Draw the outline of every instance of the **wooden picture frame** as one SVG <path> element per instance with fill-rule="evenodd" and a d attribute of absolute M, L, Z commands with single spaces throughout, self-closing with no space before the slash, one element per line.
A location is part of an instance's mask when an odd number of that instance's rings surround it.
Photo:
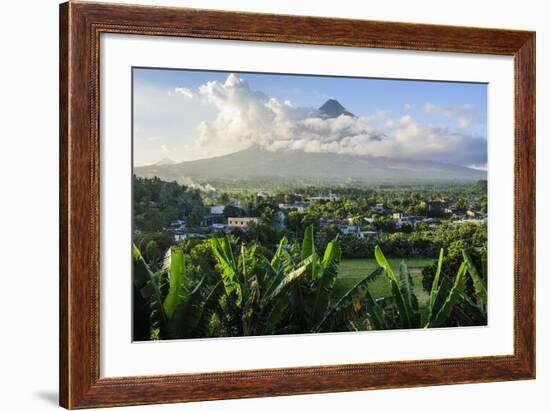
<path fill-rule="evenodd" d="M 70 2 L 60 5 L 60 331 L 60 405 L 69 409 L 300 394 L 528 379 L 535 378 L 535 32 L 308 17 L 198 10 L 193 9 Z M 101 33 L 123 33 L 127 34 L 277 42 L 443 52 L 476 53 L 513 56 L 515 76 L 515 127 L 514 350 L 514 355 L 468 358 L 325 366 L 169 375 L 148 377 L 100 378 L 99 365 L 99 235 L 100 231 L 99 210 L 99 50 Z"/>

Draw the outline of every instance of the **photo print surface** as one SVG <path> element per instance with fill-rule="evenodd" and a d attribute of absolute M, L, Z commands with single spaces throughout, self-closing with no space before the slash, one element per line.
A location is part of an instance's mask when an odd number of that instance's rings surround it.
<path fill-rule="evenodd" d="M 132 68 L 133 115 L 133 341 L 410 329 L 479 326 L 487 325 L 487 83 L 474 83 L 147 68 Z"/>

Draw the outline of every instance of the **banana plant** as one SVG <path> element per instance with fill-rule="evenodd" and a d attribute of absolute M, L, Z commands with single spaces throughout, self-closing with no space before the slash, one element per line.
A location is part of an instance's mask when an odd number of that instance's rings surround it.
<path fill-rule="evenodd" d="M 340 297 L 332 295 L 338 272 L 338 265 L 341 259 L 342 252 L 337 237 L 328 244 L 321 259 L 315 251 L 313 225 L 306 228 L 301 250 L 301 257 L 313 258 L 307 281 L 302 281 L 301 287 L 297 290 L 301 298 L 296 305 L 296 298 L 293 309 L 301 315 L 303 326 L 310 332 L 325 332 L 346 329 L 352 330 L 356 329 L 354 322 L 358 321 L 361 315 L 359 309 L 367 284 L 375 280 L 382 271 L 376 270 L 342 292 Z"/>
<path fill-rule="evenodd" d="M 328 308 L 324 314 L 322 319 L 317 325 L 314 331 L 318 332 L 325 328 L 325 330 L 334 330 L 338 324 L 353 317 L 357 312 L 356 307 L 362 298 L 366 298 L 366 307 L 375 329 L 384 329 L 386 324 L 385 315 L 383 311 L 375 301 L 367 286 L 376 280 L 383 272 L 382 268 L 378 268 L 360 280 L 343 293 L 343 295 L 334 301 L 331 301 Z M 333 323 L 327 327 L 326 323 Z"/>
<path fill-rule="evenodd" d="M 159 278 L 158 274 L 151 271 L 148 265 L 145 261 L 135 243 L 133 246 L 133 276 L 134 288 L 138 291 L 141 298 L 145 303 L 149 319 L 150 338 L 154 338 L 154 332 L 152 331 L 161 327 L 166 323 L 166 317 L 163 306 L 163 300 L 159 282 Z"/>
<path fill-rule="evenodd" d="M 390 282 L 391 286 L 393 303 L 401 323 L 401 328 L 418 328 L 439 327 L 446 323 L 455 309 L 459 311 L 458 304 L 467 299 L 465 292 L 468 272 L 472 279 L 476 291 L 477 299 L 476 305 L 484 314 L 486 305 L 486 286 L 468 255 L 464 253 L 464 260 L 461 264 L 453 280 L 449 280 L 447 276 L 442 276 L 442 265 L 444 253 L 443 249 L 440 250 L 436 273 L 432 285 L 428 301 L 424 311 L 420 309 L 414 290 L 411 276 L 405 263 L 400 264 L 399 278 L 394 274 L 381 249 L 377 246 L 375 250 L 375 257 L 378 264 L 384 271 Z M 380 310 L 370 308 L 378 325 L 385 325 L 380 320 Z M 375 302 L 367 296 L 370 305 Z"/>
<path fill-rule="evenodd" d="M 463 249 L 463 258 L 466 263 L 467 270 L 472 280 L 474 288 L 476 299 L 475 304 L 482 314 L 487 315 L 487 294 L 486 271 L 486 260 L 482 261 L 482 265 L 484 273 L 480 275 L 472 260 L 468 254 Z"/>
<path fill-rule="evenodd" d="M 244 335 L 278 334 L 288 332 L 313 332 L 332 331 L 347 327 L 347 320 L 359 314 L 352 309 L 359 298 L 363 285 L 361 281 L 344 292 L 343 296 L 334 300 L 332 292 L 336 281 L 338 265 L 341 258 L 341 249 L 337 238 L 328 243 L 321 259 L 315 249 L 313 226 L 306 228 L 298 262 L 287 252 L 288 241 L 286 237 L 282 238 L 271 260 L 266 259 L 261 253 L 254 254 L 254 246 L 247 248 L 241 245 L 241 252 L 238 258 L 234 258 L 231 249 L 231 242 L 228 237 L 211 239 L 212 252 L 218 262 L 217 267 L 223 282 L 227 297 L 240 318 L 240 328 Z M 378 273 L 368 278 L 371 282 Z"/>
<path fill-rule="evenodd" d="M 420 308 L 407 265 L 403 261 L 399 266 L 399 271 L 395 273 L 379 247 L 375 247 L 375 258 L 379 267 L 336 296 L 333 292 L 338 273 L 341 251 L 337 237 L 329 243 L 320 257 L 315 248 L 313 227 L 307 227 L 299 255 L 292 255 L 288 250 L 288 238 L 282 238 L 272 258 L 268 260 L 256 245 L 236 244 L 231 237 L 212 238 L 207 240 L 216 263 L 215 270 L 192 282 L 186 271 L 186 256 L 181 249 L 172 248 L 167 252 L 164 268 L 154 273 L 147 264 L 138 249 L 134 245 L 134 287 L 146 302 L 152 338 L 180 338 L 203 337 L 210 335 L 212 321 L 219 321 L 225 335 L 261 335 L 297 332 L 325 332 L 329 331 L 437 327 L 444 325 L 452 318 L 462 324 L 473 323 L 472 319 L 486 318 L 487 297 L 486 270 L 483 261 L 481 274 L 467 254 L 463 253 L 463 262 L 453 278 L 443 273 L 443 249 L 439 255 L 437 269 L 426 305 Z M 391 297 L 376 300 L 370 290 L 372 283 L 384 273 L 391 285 Z M 472 281 L 474 294 L 465 293 L 468 276 Z"/>
<path fill-rule="evenodd" d="M 222 238 L 214 238 L 210 240 L 213 253 L 217 262 L 217 268 L 222 279 L 226 295 L 230 300 L 233 306 L 239 313 L 243 335 L 262 335 L 276 332 L 285 311 L 288 307 L 285 301 L 286 294 L 300 278 L 306 275 L 314 259 L 311 255 L 295 266 L 290 263 L 291 258 L 284 248 L 287 242 L 286 238 L 282 239 L 272 260 L 268 261 L 263 257 L 255 253 L 256 249 L 252 245 L 250 255 L 242 244 L 238 260 L 233 257 L 230 240 L 227 236 Z"/>
<path fill-rule="evenodd" d="M 134 286 L 140 290 L 140 294 L 148 303 L 151 330 L 159 330 L 161 338 L 184 338 L 200 336 L 207 326 L 210 314 L 215 310 L 221 287 L 221 281 L 213 286 L 207 285 L 204 277 L 194 286 L 190 290 L 187 286 L 185 272 L 185 257 L 183 251 L 173 248 L 169 250 L 167 262 L 168 270 L 169 289 L 165 297 L 161 285 L 161 271 L 153 272 L 145 261 L 138 248 L 134 245 L 133 250 Z"/>

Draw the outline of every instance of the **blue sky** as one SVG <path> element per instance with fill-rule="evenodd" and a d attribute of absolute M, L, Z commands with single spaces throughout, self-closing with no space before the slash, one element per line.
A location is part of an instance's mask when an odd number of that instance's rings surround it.
<path fill-rule="evenodd" d="M 349 137 L 350 130 L 354 130 L 355 144 L 359 144 L 358 136 L 381 130 L 394 140 L 391 147 L 400 156 L 429 157 L 429 152 L 415 153 L 419 150 L 406 149 L 406 140 L 403 127 L 394 125 L 399 121 L 409 123 L 410 134 L 415 130 L 413 142 L 418 146 L 422 141 L 418 134 L 432 135 L 426 142 L 439 149 L 435 154 L 441 154 L 445 161 L 481 167 L 486 163 L 486 152 L 479 153 L 486 139 L 487 84 L 334 77 L 247 73 L 235 73 L 240 80 L 234 85 L 227 85 L 229 72 L 153 69 L 136 68 L 133 73 L 134 87 L 134 155 L 137 165 L 154 163 L 164 157 L 180 161 L 223 154 L 233 147 L 239 149 L 250 143 L 250 139 L 243 142 L 241 135 L 253 135 L 257 128 L 267 147 L 276 147 L 280 140 L 293 141 L 293 148 L 308 146 L 303 140 L 309 138 L 320 141 L 318 145 L 309 145 L 311 151 L 344 150 L 351 149 L 326 145 L 331 138 L 327 134 L 311 135 L 311 128 L 304 131 L 296 111 L 284 114 L 283 122 L 296 121 L 291 130 L 272 130 L 281 123 L 279 116 L 268 128 L 272 115 L 260 112 L 257 118 L 251 117 L 251 112 L 262 111 L 270 98 L 282 103 L 288 100 L 293 107 L 317 108 L 330 98 L 336 99 L 347 109 L 363 120 L 376 116 L 380 118 L 346 126 L 346 132 L 339 129 L 341 138 Z M 453 160 L 451 153 L 443 153 L 441 147 L 446 135 L 453 141 L 452 148 L 456 150 L 458 134 L 473 149 L 470 162 L 467 153 L 462 153 Z M 223 136 L 224 128 L 223 121 L 230 122 L 232 127 L 224 127 L 234 133 L 232 142 Z M 378 147 L 372 147 L 374 155 L 391 153 Z M 239 119 L 239 127 L 227 116 L 230 111 Z M 209 82 L 213 83 L 207 90 L 204 86 Z M 325 124 L 329 129 L 334 129 L 334 125 Z M 222 148 L 216 151 L 216 142 Z M 270 128 L 274 135 L 267 136 Z M 398 140 L 400 145 L 395 149 Z"/>

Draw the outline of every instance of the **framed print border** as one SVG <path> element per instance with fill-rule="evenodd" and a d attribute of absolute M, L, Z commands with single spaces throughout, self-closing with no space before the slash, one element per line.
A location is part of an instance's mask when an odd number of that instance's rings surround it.
<path fill-rule="evenodd" d="M 294 16 L 227 12 L 193 9 L 109 4 L 72 1 L 60 5 L 60 350 L 60 405 L 69 409 L 314 393 L 527 379 L 535 378 L 535 32 Z M 99 283 L 100 222 L 99 147 L 99 63 L 101 33 L 110 33 L 289 43 L 445 52 L 475 53 L 513 56 L 515 84 L 514 257 L 514 354 L 510 355 L 434 360 L 397 361 L 393 362 L 183 374 L 157 376 L 100 378 Z"/>

